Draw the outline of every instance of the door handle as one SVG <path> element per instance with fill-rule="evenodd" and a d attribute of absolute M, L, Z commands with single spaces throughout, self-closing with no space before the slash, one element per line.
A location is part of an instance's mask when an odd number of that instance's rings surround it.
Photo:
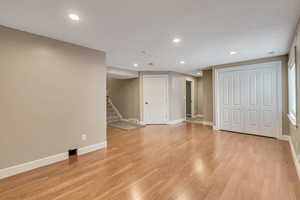
<path fill-rule="evenodd" d="M 145 104 L 148 104 L 148 102 L 145 102 Z"/>

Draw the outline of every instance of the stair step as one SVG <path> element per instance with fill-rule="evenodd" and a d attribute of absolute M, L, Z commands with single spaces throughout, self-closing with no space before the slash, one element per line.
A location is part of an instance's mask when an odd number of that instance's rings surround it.
<path fill-rule="evenodd" d="M 107 113 L 107 123 L 117 122 L 121 120 L 121 119 L 115 109 L 108 100 L 109 100 L 107 97 L 107 109 L 106 107 Z"/>

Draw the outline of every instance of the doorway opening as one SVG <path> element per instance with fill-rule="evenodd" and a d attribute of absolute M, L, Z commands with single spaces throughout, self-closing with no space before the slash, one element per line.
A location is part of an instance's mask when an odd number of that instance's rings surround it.
<path fill-rule="evenodd" d="M 191 118 L 192 116 L 192 81 L 190 81 L 186 80 L 186 118 Z"/>
<path fill-rule="evenodd" d="M 127 131 L 132 130 L 143 127 L 140 123 L 139 112 L 139 88 L 140 83 L 139 79 L 138 74 L 129 74 L 128 71 L 126 75 L 124 70 L 113 68 L 108 70 L 107 77 L 106 89 L 107 93 L 106 110 L 106 118 L 108 127 L 116 128 Z"/>

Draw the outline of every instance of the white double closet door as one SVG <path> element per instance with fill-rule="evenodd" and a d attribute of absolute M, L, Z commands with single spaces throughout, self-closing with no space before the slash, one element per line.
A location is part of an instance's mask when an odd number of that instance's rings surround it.
<path fill-rule="evenodd" d="M 219 99 L 218 106 L 218 113 L 219 129 L 242 133 L 253 134 L 272 137 L 278 137 L 281 130 L 281 83 L 281 62 L 272 62 L 270 63 L 259 64 L 248 66 L 221 70 L 217 70 Z"/>

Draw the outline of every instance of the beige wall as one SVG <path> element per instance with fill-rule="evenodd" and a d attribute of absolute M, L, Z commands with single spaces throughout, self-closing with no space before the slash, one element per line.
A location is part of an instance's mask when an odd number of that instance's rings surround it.
<path fill-rule="evenodd" d="M 186 80 L 184 75 L 177 73 L 173 73 L 173 72 L 169 74 L 169 80 L 170 78 L 169 84 L 170 82 L 169 89 L 169 95 L 170 93 L 169 104 L 170 109 L 169 112 L 169 120 L 175 120 L 184 119 L 185 117 L 185 108 L 186 110 L 185 103 L 185 93 L 186 89 L 185 82 Z"/>
<path fill-rule="evenodd" d="M 69 149 L 82 147 L 106 141 L 106 103 L 105 95 L 106 81 L 105 52 L 93 50 L 23 32 L 10 29 L 0 26 L 0 123 L 0 168 L 4 168 L 68 151 Z M 81 137 L 83 133 L 87 134 L 87 140 L 82 142 Z"/>
<path fill-rule="evenodd" d="M 200 98 L 198 108 L 199 106 L 201 111 L 202 109 L 203 120 L 207 122 L 212 122 L 213 120 L 213 79 L 212 70 L 205 70 L 203 71 L 203 75 L 200 79 L 200 83 L 198 80 L 198 87 L 201 88 L 200 91 L 200 93 L 202 89 L 202 97 L 198 97 Z"/>
<path fill-rule="evenodd" d="M 125 79 L 120 79 L 108 78 L 107 81 L 107 89 L 109 96 L 110 96 L 113 103 L 117 108 L 123 117 L 123 118 L 128 119 L 135 119 L 139 120 L 140 118 L 140 107 L 139 102 L 140 104 L 139 96 L 140 98 L 139 91 L 139 78 Z"/>
<path fill-rule="evenodd" d="M 295 40 L 291 48 L 295 47 L 295 45 L 297 49 L 296 58 L 296 62 L 297 80 L 297 92 L 296 90 L 297 96 L 297 123 L 299 126 L 300 112 L 300 70 L 300 18 L 297 26 L 297 30 L 295 36 Z M 291 136 L 293 145 L 298 156 L 299 158 L 300 154 L 300 132 L 299 128 L 296 128 L 293 124 L 289 122 L 289 133 Z"/>
<path fill-rule="evenodd" d="M 283 102 L 282 109 L 282 122 L 283 132 L 284 134 L 288 134 L 288 130 L 289 128 L 287 115 L 288 109 L 288 93 L 287 86 L 288 88 L 287 81 L 287 69 L 288 57 L 286 56 L 278 56 L 276 57 L 272 57 L 259 59 L 246 61 L 234 63 L 226 64 L 222 65 L 214 66 L 214 69 L 217 69 L 229 67 L 233 67 L 247 65 L 262 63 L 276 61 L 281 61 L 282 65 L 282 104 Z"/>
<path fill-rule="evenodd" d="M 203 100 L 204 95 L 203 88 L 203 77 L 199 77 L 197 80 L 197 114 L 199 115 L 203 115 L 203 102 L 204 98 Z"/>

